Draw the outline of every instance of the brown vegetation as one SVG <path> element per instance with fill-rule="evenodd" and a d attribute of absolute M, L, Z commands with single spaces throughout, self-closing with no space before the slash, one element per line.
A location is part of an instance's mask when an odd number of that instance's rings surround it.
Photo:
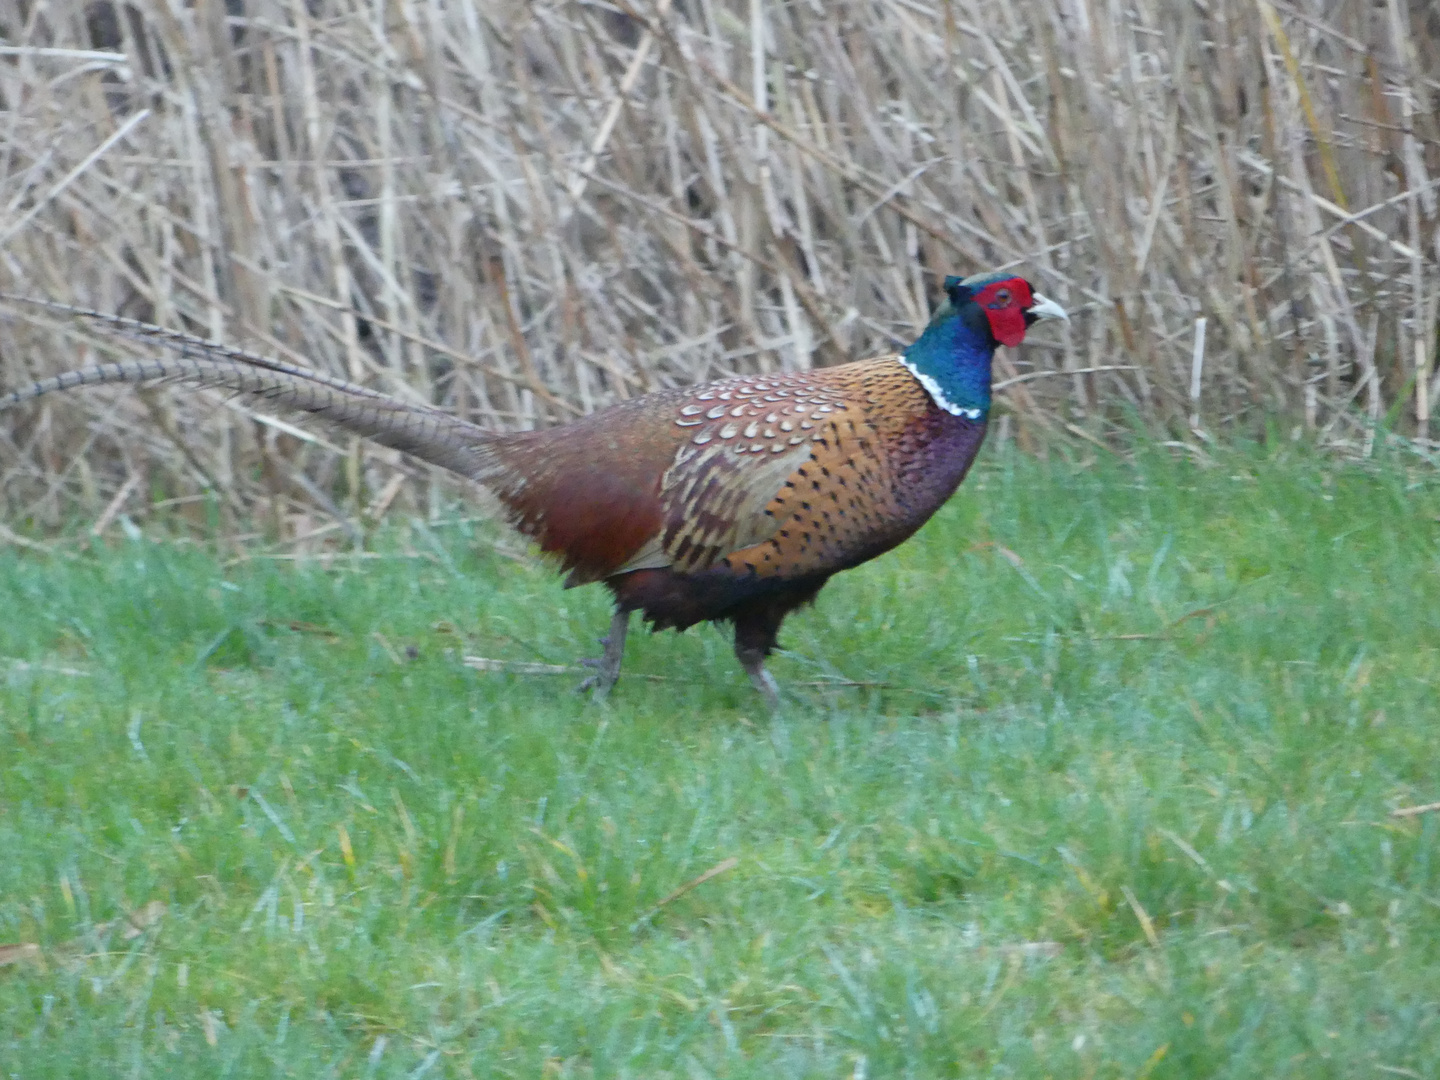
<path fill-rule="evenodd" d="M 0 17 L 0 286 L 199 332 L 442 405 L 496 427 L 547 424 L 645 390 L 745 370 L 827 364 L 906 343 L 924 322 L 939 276 L 1013 264 L 1074 312 L 1073 322 L 1000 359 L 1006 389 L 1000 430 L 1027 440 L 1062 431 L 1097 440 L 1129 410 L 1171 437 L 1249 429 L 1276 415 L 1332 441 L 1362 443 L 1377 419 L 1411 432 L 1428 409 L 1440 291 L 1440 15 L 1428 0 L 847 0 L 657 0 L 643 4 L 493 0 L 99 2 L 2 0 Z M 376 514 L 425 496 L 398 458 L 212 395 L 163 392 L 52 397 L 0 422 L 0 472 L 6 521 L 53 525 L 82 506 L 109 518 L 213 486 L 240 521 L 260 507 L 285 536 L 350 500 Z M 0 385 L 7 386 L 144 347 L 7 303 L 0 325 Z"/>

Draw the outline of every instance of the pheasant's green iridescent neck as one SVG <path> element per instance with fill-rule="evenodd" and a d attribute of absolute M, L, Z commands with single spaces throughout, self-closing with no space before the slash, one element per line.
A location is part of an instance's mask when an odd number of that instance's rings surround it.
<path fill-rule="evenodd" d="M 998 343 L 983 309 L 974 303 L 970 289 L 957 278 L 946 278 L 947 298 L 937 310 L 923 334 L 902 355 L 902 362 L 922 384 L 938 406 L 954 415 L 980 420 L 987 416 L 991 405 L 991 362 Z"/>

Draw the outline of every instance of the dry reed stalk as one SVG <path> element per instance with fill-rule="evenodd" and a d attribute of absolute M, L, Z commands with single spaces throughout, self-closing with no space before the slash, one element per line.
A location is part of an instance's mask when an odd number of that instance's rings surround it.
<path fill-rule="evenodd" d="M 1435 366 L 1440 278 L 1440 12 L 1424 0 L 1357 7 L 1338 0 L 1139 0 L 1124 6 L 1089 0 L 842 0 L 824 5 L 753 0 L 386 3 L 382 0 L 244 0 L 188 8 L 151 0 L 59 0 L 47 6 L 0 0 L 0 287 L 127 314 L 240 343 L 507 429 L 551 423 L 637 393 L 739 371 L 828 364 L 902 345 L 923 325 L 940 275 L 1002 265 L 1020 268 L 1074 311 L 1073 325 L 1001 360 L 1003 426 L 1024 444 L 1069 430 L 1099 442 L 1127 408 L 1178 439 L 1198 420 L 1202 373 L 1205 432 L 1259 431 L 1265 416 L 1291 412 L 1326 440 L 1365 446 L 1414 385 L 1414 430 L 1423 437 L 1440 378 Z M 205 523 L 203 492 L 214 486 L 235 530 L 254 518 L 276 538 L 333 544 L 388 513 L 430 515 L 439 504 L 433 470 L 211 394 L 85 394 L 8 416 L 0 435 L 0 500 L 16 528 L 52 528 L 79 513 L 99 527 L 158 503 Z M 0 386 L 145 347 L 15 308 L 0 315 Z"/>

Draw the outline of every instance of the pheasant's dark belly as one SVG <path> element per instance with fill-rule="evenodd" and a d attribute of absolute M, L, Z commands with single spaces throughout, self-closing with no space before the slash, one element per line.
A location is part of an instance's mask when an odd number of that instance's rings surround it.
<path fill-rule="evenodd" d="M 614 592 L 619 608 L 640 611 L 656 630 L 671 628 L 683 630 L 699 622 L 742 618 L 759 608 L 788 611 L 811 601 L 836 569 L 797 578 L 765 577 L 740 573 L 721 566 L 695 573 L 683 574 L 667 569 L 640 570 L 608 579 L 605 584 Z"/>

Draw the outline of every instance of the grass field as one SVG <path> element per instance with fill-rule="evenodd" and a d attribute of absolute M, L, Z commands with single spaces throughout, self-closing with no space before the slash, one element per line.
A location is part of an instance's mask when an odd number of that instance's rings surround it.
<path fill-rule="evenodd" d="M 1293 450 L 1238 453 L 1205 470 L 1154 452 L 1083 464 L 990 454 L 959 497 L 907 547 L 829 585 L 816 609 L 792 620 L 774 670 L 790 692 L 782 715 L 766 716 L 718 631 L 633 638 L 625 676 L 605 706 L 573 695 L 574 677 L 474 672 L 458 655 L 563 665 L 592 652 L 607 617 L 603 592 L 571 591 L 478 525 L 414 526 L 373 537 L 374 556 L 317 563 L 221 559 L 201 546 L 123 539 L 78 557 L 5 554 L 0 565 L 0 943 L 0 1070 L 5 1076 L 1008 1077 L 1434 1077 L 1440 1074 L 1440 813 L 1391 814 L 1439 799 L 1440 485 L 1396 462 L 1343 466 Z"/>

